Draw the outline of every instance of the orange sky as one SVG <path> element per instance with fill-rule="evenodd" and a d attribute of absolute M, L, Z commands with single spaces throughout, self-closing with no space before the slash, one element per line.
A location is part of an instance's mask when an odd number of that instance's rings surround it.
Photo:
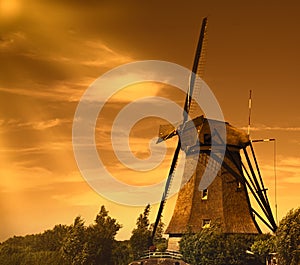
<path fill-rule="evenodd" d="M 70 1 L 0 0 L 0 56 L 1 60 L 0 83 L 0 208 L 1 218 L 0 242 L 11 236 L 41 232 L 59 223 L 70 224 L 77 215 L 81 215 L 88 225 L 93 221 L 101 205 L 105 204 L 111 215 L 124 225 L 117 238 L 124 239 L 128 238 L 142 207 L 123 206 L 105 199 L 92 190 L 81 176 L 76 164 L 72 148 L 72 121 L 78 101 L 91 82 L 107 71 L 123 63 L 150 59 L 169 61 L 191 68 L 201 22 L 204 15 L 209 17 L 207 59 L 204 78 L 218 99 L 227 121 L 240 128 L 247 127 L 248 99 L 249 89 L 253 90 L 252 138 L 276 138 L 277 148 L 278 205 L 279 220 L 291 208 L 299 206 L 300 160 L 299 152 L 300 142 L 299 90 L 300 80 L 299 70 L 300 66 L 299 4 L 294 1 L 285 2 L 275 1 L 260 2 L 218 1 L 191 1 L 187 3 L 170 1 L 133 2 L 111 1 L 74 1 L 71 6 Z M 145 95 L 166 97 L 182 104 L 185 98 L 179 91 L 155 84 L 126 89 L 112 98 L 100 115 L 98 125 L 99 133 L 96 137 L 100 155 L 103 154 L 110 172 L 125 181 L 139 183 L 151 183 L 162 180 L 166 175 L 175 141 L 170 141 L 166 161 L 154 172 L 143 175 L 138 179 L 125 169 L 114 159 L 110 149 L 109 136 L 111 123 L 120 108 L 135 99 Z M 148 140 L 156 134 L 161 120 L 149 121 L 145 120 L 138 124 L 131 135 L 130 143 L 133 151 L 142 159 L 148 155 Z M 259 143 L 255 147 L 272 205 L 274 201 L 273 143 Z M 163 219 L 168 223 L 175 201 L 174 196 L 167 204 Z M 151 217 L 153 221 L 158 206 L 154 205 Z"/>

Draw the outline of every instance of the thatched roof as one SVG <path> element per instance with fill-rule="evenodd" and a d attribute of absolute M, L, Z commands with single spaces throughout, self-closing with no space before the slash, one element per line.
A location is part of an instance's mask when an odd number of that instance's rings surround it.
<path fill-rule="evenodd" d="M 199 116 L 191 121 L 187 122 L 184 127 L 180 135 L 183 146 L 183 150 L 185 146 L 192 146 L 196 143 L 197 137 L 201 145 L 205 145 L 205 136 L 209 135 L 216 145 L 217 144 L 221 145 L 225 143 L 229 146 L 235 146 L 240 148 L 245 146 L 249 144 L 249 136 L 245 132 L 234 127 L 229 124 L 230 123 L 207 119 L 202 116 Z M 226 135 L 226 139 L 222 139 L 222 131 Z"/>
<path fill-rule="evenodd" d="M 225 129 L 226 131 L 226 144 L 229 146 L 243 147 L 249 144 L 249 136 L 243 131 L 236 128 L 232 126 L 226 122 L 225 123 L 220 121 L 207 119 L 202 116 L 201 116 L 189 121 L 182 126 L 177 127 L 170 124 L 165 125 L 161 125 L 159 129 L 159 134 L 160 140 L 165 140 L 171 135 L 179 133 L 183 151 L 188 147 L 195 145 L 198 139 L 202 146 L 205 142 L 204 137 L 206 134 L 210 134 L 216 144 L 224 144 L 221 139 L 219 135 L 222 134 L 222 130 Z"/>

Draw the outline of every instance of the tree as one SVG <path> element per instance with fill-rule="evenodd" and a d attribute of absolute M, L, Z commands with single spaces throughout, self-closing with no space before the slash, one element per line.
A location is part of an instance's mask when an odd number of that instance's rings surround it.
<path fill-rule="evenodd" d="M 295 210 L 293 209 L 282 219 L 280 223 L 276 233 L 277 237 L 277 250 L 280 264 L 285 265 L 296 265 L 300 264 L 300 207 Z"/>
<path fill-rule="evenodd" d="M 165 251 L 167 247 L 167 241 L 164 237 L 163 239 L 164 228 L 165 224 L 163 223 L 161 219 L 160 220 L 157 227 L 155 235 L 152 242 L 155 246 L 158 251 Z M 150 226 L 149 230 L 150 230 L 152 236 L 154 225 L 154 223 L 153 222 Z"/>
<path fill-rule="evenodd" d="M 61 247 L 65 237 L 67 236 L 68 231 L 70 227 L 63 225 L 59 224 L 61 225 L 55 225 L 53 229 L 44 231 L 42 234 L 38 234 L 33 236 L 33 238 L 29 240 L 34 249 L 34 250 L 39 251 L 37 250 L 44 251 L 59 251 Z"/>
<path fill-rule="evenodd" d="M 265 264 L 266 260 L 269 256 L 270 253 L 272 253 L 276 252 L 276 238 L 274 235 L 268 234 L 261 234 L 263 235 L 259 235 L 251 247 L 251 251 L 257 256 L 259 261 L 261 264 Z"/>
<path fill-rule="evenodd" d="M 63 238 L 65 237 L 70 227 L 63 225 L 57 225 L 51 230 L 47 230 L 42 233 L 37 234 L 33 235 L 19 236 L 15 236 L 7 240 L 0 245 L 0 265 L 25 265 L 27 264 L 36 265 L 42 264 L 47 265 L 53 265 L 57 264 L 64 265 L 70 264 L 70 262 L 64 262 L 60 250 L 62 243 Z"/>
<path fill-rule="evenodd" d="M 126 265 L 133 261 L 133 258 L 130 245 L 129 240 L 125 240 L 127 241 L 116 241 L 114 244 L 112 252 L 112 264 L 115 265 Z"/>
<path fill-rule="evenodd" d="M 51 230 L 47 230 L 40 234 L 21 236 L 15 236 L 0 244 L 0 265 L 26 265 L 28 264 L 35 265 L 43 264 L 46 265 L 54 265 L 58 264 L 63 265 L 113 265 L 128 264 L 130 256 L 130 248 L 128 242 L 120 242 L 115 241 L 115 237 L 118 231 L 121 227 L 116 220 L 108 216 L 108 212 L 103 205 L 98 215 L 96 216 L 95 223 L 86 228 L 81 217 L 76 217 L 71 226 L 61 225 L 57 225 Z"/>
<path fill-rule="evenodd" d="M 113 248 L 115 244 L 115 237 L 118 231 L 121 227 L 121 225 L 117 223 L 116 219 L 110 217 L 104 206 L 102 206 L 98 215 L 96 216 L 95 223 L 87 228 L 86 234 L 87 240 L 83 248 L 83 252 L 82 256 L 86 259 L 84 264 L 94 265 L 99 264 L 104 265 L 108 265 L 112 264 L 112 254 Z"/>
<path fill-rule="evenodd" d="M 130 238 L 130 243 L 133 253 L 134 259 L 138 259 L 142 254 L 144 251 L 148 250 L 151 245 L 152 245 L 150 224 L 149 219 L 150 207 L 149 203 L 145 208 L 143 213 L 139 215 L 139 216 L 136 223 L 137 227 L 133 229 L 132 234 Z"/>
<path fill-rule="evenodd" d="M 82 255 L 85 242 L 85 229 L 84 222 L 81 218 L 80 216 L 79 216 L 75 218 L 74 223 L 71 227 L 67 234 L 62 246 L 62 254 L 64 259 L 69 262 L 73 265 L 80 265 L 84 264 L 84 258 Z"/>

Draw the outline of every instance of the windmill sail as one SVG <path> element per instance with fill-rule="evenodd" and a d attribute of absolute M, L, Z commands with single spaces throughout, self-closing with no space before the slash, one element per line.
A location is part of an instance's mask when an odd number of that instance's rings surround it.
<path fill-rule="evenodd" d="M 191 77 L 190 78 L 189 88 L 186 97 L 184 108 L 184 122 L 187 121 L 187 115 L 189 114 L 192 103 L 192 99 L 194 95 L 195 96 L 199 94 L 200 83 L 200 79 L 195 77 L 198 77 L 203 78 L 204 70 L 204 61 L 206 49 L 207 39 L 207 18 L 203 18 L 202 24 L 200 33 L 197 47 L 193 65 L 192 72 L 193 73 Z"/>
<path fill-rule="evenodd" d="M 183 118 L 183 126 L 187 122 L 193 94 L 195 87 L 196 75 L 199 70 L 199 62 L 201 62 L 202 54 L 202 49 L 207 29 L 207 18 L 204 18 L 202 22 L 201 30 L 194 61 L 192 70 L 194 74 L 191 77 L 189 86 L 184 105 Z M 178 137 L 178 141 L 172 161 L 165 187 L 162 197 L 157 216 L 153 227 L 152 238 L 152 243 L 158 226 L 160 221 L 163 210 L 168 194 L 172 180 L 174 176 L 179 154 L 181 147 L 180 139 Z M 162 139 L 162 134 L 160 130 L 159 136 L 161 140 L 157 141 L 165 140 L 179 133 L 177 131 L 175 128 L 170 131 L 164 133 L 164 137 Z"/>

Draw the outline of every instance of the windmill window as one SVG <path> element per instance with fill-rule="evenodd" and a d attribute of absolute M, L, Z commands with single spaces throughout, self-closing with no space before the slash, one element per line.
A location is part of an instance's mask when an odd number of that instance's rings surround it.
<path fill-rule="evenodd" d="M 202 224 L 202 228 L 209 228 L 211 223 L 211 220 L 209 219 L 203 219 Z"/>
<path fill-rule="evenodd" d="M 207 200 L 208 198 L 208 189 L 204 189 L 202 192 L 202 198 L 200 199 L 204 200 Z"/>
<path fill-rule="evenodd" d="M 204 144 L 206 144 L 210 145 L 211 143 L 211 134 L 204 134 Z"/>
<path fill-rule="evenodd" d="M 242 188 L 241 183 L 242 182 L 238 182 L 237 187 L 238 191 L 239 190 Z"/>

